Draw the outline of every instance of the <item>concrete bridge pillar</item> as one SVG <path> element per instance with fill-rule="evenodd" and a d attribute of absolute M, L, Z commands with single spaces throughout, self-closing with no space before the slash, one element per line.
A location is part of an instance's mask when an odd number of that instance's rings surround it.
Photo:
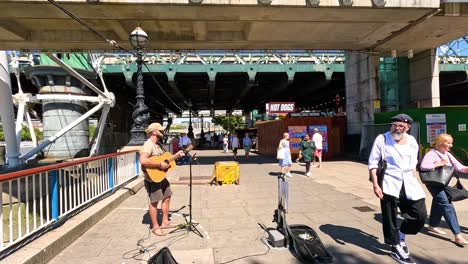
<path fill-rule="evenodd" d="M 409 62 L 409 78 L 410 100 L 411 105 L 418 108 L 429 107 L 436 107 L 440 106 L 439 68 L 437 55 L 435 49 L 429 49 L 415 55 Z"/>
<path fill-rule="evenodd" d="M 27 68 L 25 72 L 26 75 L 39 90 L 39 94 L 64 94 L 87 95 L 91 92 L 77 79 L 60 67 L 47 65 L 40 65 Z M 88 103 L 76 100 L 52 99 L 42 101 L 43 117 L 43 128 L 44 138 L 48 139 L 72 122 L 81 117 L 88 109 Z M 89 156 L 89 126 L 87 120 L 80 123 L 58 139 L 52 144 L 44 150 L 46 159 L 55 160 L 59 160 Z M 94 82 L 97 78 L 96 74 L 90 71 L 81 70 L 77 70 L 83 77 Z"/>
<path fill-rule="evenodd" d="M 347 131 L 349 135 L 361 134 L 361 129 L 363 125 L 373 123 L 375 112 L 380 112 L 380 100 L 379 77 L 379 56 L 374 55 L 363 52 L 361 53 L 346 53 L 345 72 L 346 94 Z"/>

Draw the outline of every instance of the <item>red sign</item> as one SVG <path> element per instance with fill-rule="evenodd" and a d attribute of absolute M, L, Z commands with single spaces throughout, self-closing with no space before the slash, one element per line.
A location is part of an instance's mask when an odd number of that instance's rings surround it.
<path fill-rule="evenodd" d="M 295 102 L 268 102 L 270 103 L 266 103 L 266 112 L 268 115 L 273 114 L 284 114 L 288 113 L 295 112 Z"/>

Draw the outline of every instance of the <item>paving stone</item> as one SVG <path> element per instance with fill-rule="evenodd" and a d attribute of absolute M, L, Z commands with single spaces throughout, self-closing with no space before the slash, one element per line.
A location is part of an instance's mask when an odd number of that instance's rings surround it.
<path fill-rule="evenodd" d="M 193 232 L 182 230 L 160 238 L 152 234 L 148 237 L 147 195 L 144 189 L 129 198 L 49 263 L 123 263 L 143 263 L 165 246 L 186 263 L 221 263 L 231 261 L 238 264 L 267 263 L 300 263 L 288 250 L 269 249 L 260 239 L 267 237 L 266 232 L 259 227 L 258 222 L 268 227 L 276 227 L 277 223 L 272 223 L 274 211 L 277 207 L 278 185 L 276 174 L 279 170 L 275 158 L 258 156 L 254 152 L 248 163 L 240 158 L 241 178 L 240 185 L 213 186 L 205 185 L 194 185 L 192 190 L 193 212 L 193 221 L 199 223 L 199 228 L 204 237 L 200 237 Z M 367 179 L 368 172 L 365 164 L 347 161 L 325 161 L 322 168 L 312 168 L 312 177 L 303 177 L 304 167 L 295 163 L 293 167 L 294 177 L 285 179 L 289 184 L 289 209 L 286 217 L 288 224 L 301 224 L 309 226 L 316 231 L 329 252 L 334 256 L 335 263 L 353 264 L 396 263 L 389 256 L 389 246 L 384 244 L 383 240 L 379 199 L 373 194 L 372 186 Z M 449 264 L 468 263 L 468 251 L 457 247 L 451 242 L 452 236 L 436 237 L 424 231 L 420 234 L 407 237 L 407 243 L 418 264 L 426 264 L 445 263 Z M 181 214 L 188 214 L 189 189 L 187 185 L 172 185 L 174 195 L 171 200 L 171 210 L 180 210 L 172 213 L 172 222 L 181 223 L 185 221 Z M 221 159 L 232 159 L 231 155 L 220 154 L 218 149 L 208 151 L 197 151 L 200 163 L 192 168 L 195 175 L 211 175 L 217 155 Z M 455 204 L 463 232 L 468 235 L 468 202 L 464 201 Z M 188 176 L 188 166 L 178 166 L 168 178 L 175 181 L 178 176 Z M 141 239 L 147 252 L 140 253 L 136 243 Z M 361 212 L 354 208 L 367 206 L 375 211 Z M 431 198 L 429 194 L 426 203 L 430 207 Z"/>

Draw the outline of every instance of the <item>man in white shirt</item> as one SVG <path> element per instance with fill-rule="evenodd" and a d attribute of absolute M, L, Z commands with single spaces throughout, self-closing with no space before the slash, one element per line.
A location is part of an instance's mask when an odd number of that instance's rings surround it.
<path fill-rule="evenodd" d="M 400 263 L 407 264 L 412 264 L 416 263 L 410 257 L 408 248 L 405 239 L 405 234 L 416 234 L 423 228 L 427 213 L 425 205 L 425 193 L 417 179 L 416 166 L 418 162 L 418 154 L 419 146 L 415 138 L 407 133 L 410 128 L 413 121 L 410 116 L 403 114 L 398 114 L 392 118 L 392 125 L 390 131 L 378 136 L 374 142 L 369 158 L 369 171 L 373 185 L 374 194 L 380 199 L 382 214 L 382 220 L 384 239 L 385 243 L 392 246 L 391 257 Z M 377 175 L 378 164 L 382 158 L 382 153 L 384 153 L 384 159 L 387 163 L 387 167 L 384 174 L 383 179 L 379 179 Z M 401 214 L 404 219 L 401 224 L 400 228 L 397 227 L 397 208 L 399 206 Z"/>
<path fill-rule="evenodd" d="M 322 164 L 322 157 L 323 141 L 323 137 L 316 127 L 315 129 L 314 127 L 314 133 L 312 139 L 316 148 L 315 152 L 314 150 L 313 166 L 315 167 L 315 158 L 318 158 L 319 162 L 318 168 L 320 168 Z"/>

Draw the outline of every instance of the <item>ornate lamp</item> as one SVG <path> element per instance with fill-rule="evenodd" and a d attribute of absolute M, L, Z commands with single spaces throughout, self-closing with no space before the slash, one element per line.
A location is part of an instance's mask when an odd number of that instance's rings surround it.
<path fill-rule="evenodd" d="M 130 44 L 137 50 L 137 73 L 136 96 L 136 102 L 132 116 L 133 120 L 133 124 L 131 130 L 131 137 L 130 141 L 127 145 L 132 146 L 143 145 L 146 139 L 145 130 L 148 124 L 150 117 L 149 109 L 144 102 L 145 96 L 144 98 L 143 75 L 142 71 L 143 57 L 143 52 L 142 50 L 148 43 L 149 38 L 146 32 L 141 29 L 140 27 L 136 27 L 132 32 L 129 37 Z"/>

